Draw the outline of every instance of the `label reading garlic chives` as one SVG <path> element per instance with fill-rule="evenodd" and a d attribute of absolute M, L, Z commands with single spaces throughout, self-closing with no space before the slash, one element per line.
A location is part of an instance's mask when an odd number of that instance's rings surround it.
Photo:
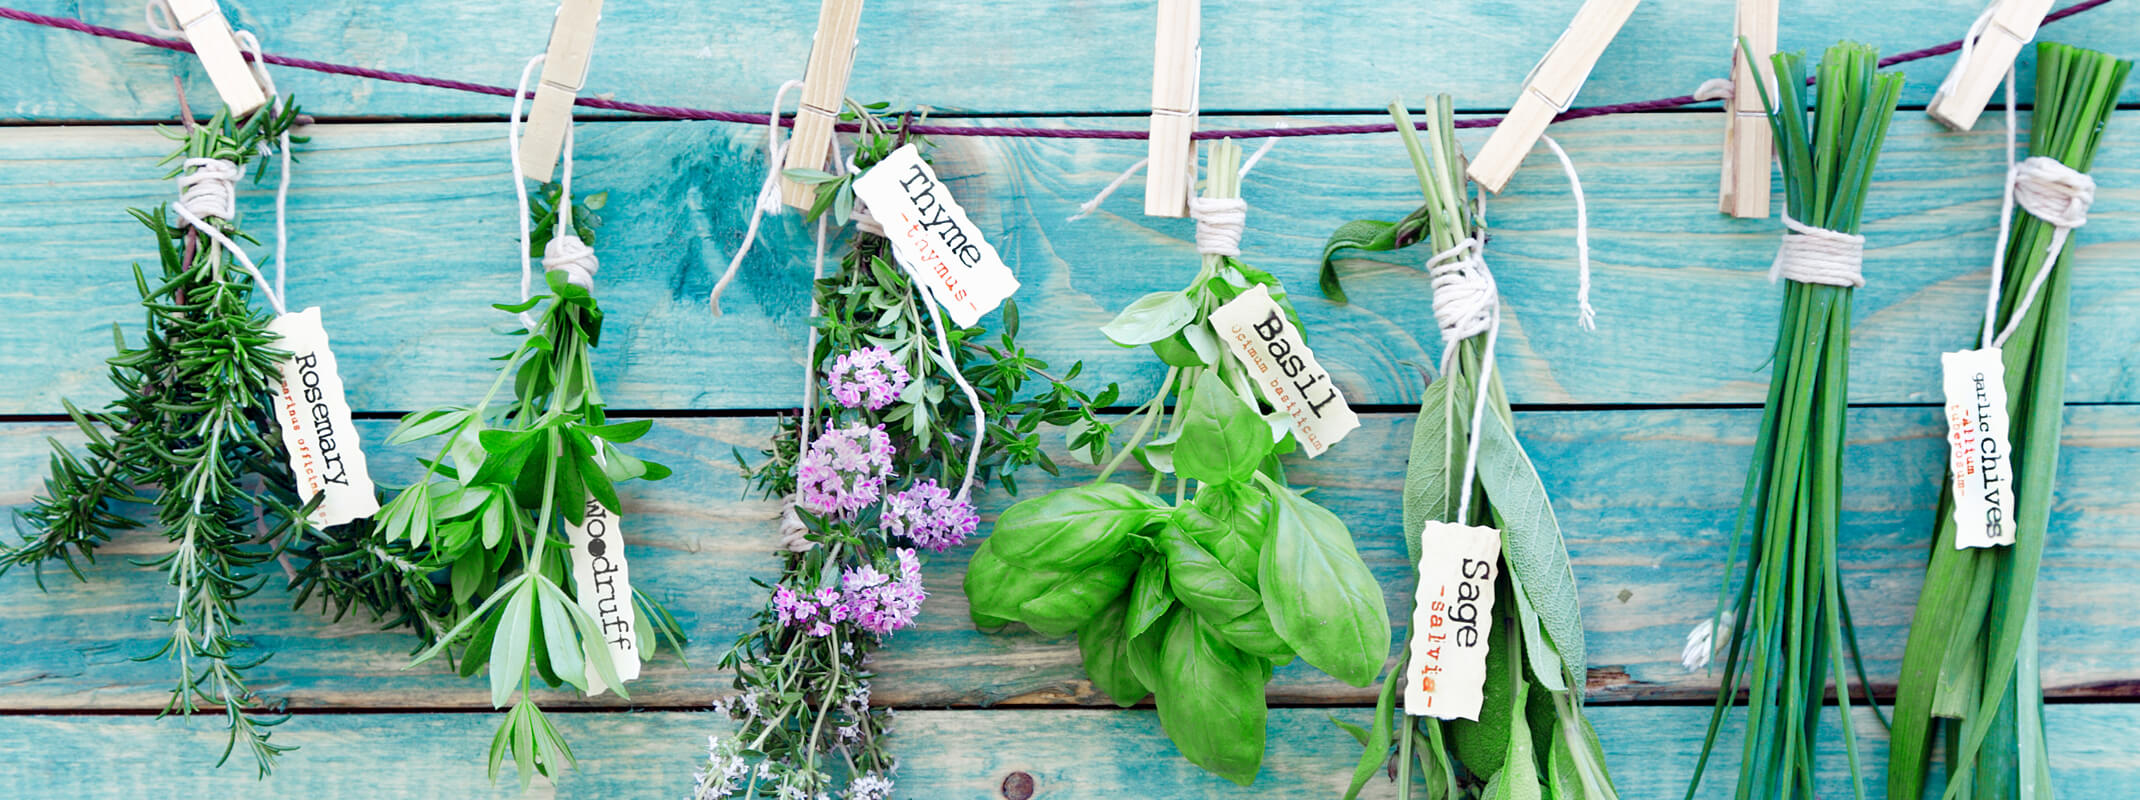
<path fill-rule="evenodd" d="M 1999 347 L 1942 354 L 1944 391 L 1957 549 L 2011 545 L 2015 542 L 2013 474 L 2003 361 Z"/>
<path fill-rule="evenodd" d="M 583 524 L 565 524 L 570 544 L 577 602 L 598 624 L 606 648 L 620 680 L 629 682 L 640 675 L 638 639 L 629 570 L 625 557 L 620 515 L 609 510 L 596 499 L 588 497 Z M 599 694 L 608 688 L 593 667 L 586 670 L 588 696 Z"/>
<path fill-rule="evenodd" d="M 853 181 L 853 193 L 867 208 L 893 245 L 895 256 L 926 286 L 930 294 L 959 326 L 970 326 L 1011 296 L 1021 285 L 912 144 L 902 146 Z"/>
<path fill-rule="evenodd" d="M 1476 721 L 1482 704 L 1487 655 L 1491 638 L 1500 537 L 1495 529 L 1429 520 L 1422 531 L 1409 659 L 1406 672 L 1405 709 L 1408 715 Z"/>
<path fill-rule="evenodd" d="M 1309 457 L 1319 456 L 1360 424 L 1327 371 L 1323 369 L 1305 343 L 1299 329 L 1270 296 L 1266 286 L 1258 284 L 1213 311 L 1208 320 L 1274 407 L 1292 419 L 1295 437 Z"/>
<path fill-rule="evenodd" d="M 325 528 L 372 516 L 379 508 L 336 364 L 321 322 L 320 310 L 315 307 L 299 312 L 282 314 L 270 322 L 266 329 L 280 337 L 272 346 L 292 354 L 280 367 L 282 378 L 276 397 L 276 416 L 300 499 L 308 502 L 320 494 L 326 495 L 308 518 L 312 524 Z"/>

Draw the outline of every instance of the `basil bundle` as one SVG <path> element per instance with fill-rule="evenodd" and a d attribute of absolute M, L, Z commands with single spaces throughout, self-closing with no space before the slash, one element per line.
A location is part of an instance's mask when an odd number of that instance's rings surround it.
<path fill-rule="evenodd" d="M 1245 369 L 1230 356 L 1208 317 L 1215 308 L 1261 286 L 1278 305 L 1290 325 L 1299 323 L 1277 279 L 1230 256 L 1206 252 L 1197 275 L 1184 290 L 1146 295 L 1102 329 L 1119 346 L 1147 346 L 1170 367 L 1153 396 L 1130 414 L 1137 428 L 1093 482 L 1011 505 L 973 555 L 964 583 L 975 625 L 989 629 L 1018 621 L 1049 635 L 1076 634 L 1089 678 L 1124 708 L 1152 695 L 1163 727 L 1187 760 L 1240 784 L 1253 783 L 1265 751 L 1265 689 L 1274 668 L 1296 657 L 1354 686 L 1368 686 L 1389 654 L 1390 624 L 1379 585 L 1358 554 L 1348 529 L 1335 515 L 1285 485 L 1278 457 L 1297 446 L 1288 416 L 1274 409 L 1268 414 Z M 1205 200 L 1238 200 L 1240 148 L 1228 140 L 1209 149 Z M 1143 490 L 1107 481 L 1133 454 L 1152 470 Z M 1072 448 L 1109 450 L 1109 429 L 1072 426 Z M 1151 439 L 1171 403 L 1175 406 L 1166 435 Z M 1172 473 L 1171 502 L 1159 492 Z"/>
<path fill-rule="evenodd" d="M 1394 757 L 1400 797 L 1410 797 L 1415 760 L 1430 798 L 1459 797 L 1476 791 L 1490 797 L 1617 798 L 1599 740 L 1581 710 L 1587 669 L 1579 601 L 1564 541 L 1538 474 L 1513 433 L 1513 415 L 1498 376 L 1490 370 L 1498 301 L 1480 253 L 1486 236 L 1474 208 L 1467 203 L 1463 153 L 1454 139 L 1453 101 L 1445 94 L 1434 99 L 1426 124 L 1429 142 L 1422 143 L 1409 114 L 1400 103 L 1390 106 L 1426 201 L 1399 224 L 1361 219 L 1336 230 L 1324 251 L 1325 292 L 1342 299 L 1333 257 L 1345 250 L 1395 250 L 1425 241 L 1433 246 L 1437 318 L 1462 294 L 1476 292 L 1474 312 L 1490 315 L 1476 334 L 1442 321 L 1446 347 L 1441 376 L 1427 386 L 1415 426 L 1402 507 L 1407 548 L 1415 568 L 1420 560 L 1422 533 L 1430 521 L 1486 526 L 1499 530 L 1505 567 L 1498 577 L 1478 720 L 1447 720 L 1403 714 L 1398 699 L 1406 681 L 1403 667 L 1385 677 L 1371 727 L 1344 726 L 1364 747 L 1346 797 L 1354 797 Z"/>
<path fill-rule="evenodd" d="M 1846 684 L 1844 649 L 1857 659 L 1855 639 L 1839 579 L 1837 557 L 1852 289 L 1863 282 L 1858 273 L 1859 227 L 1873 169 L 1901 89 L 1902 75 L 1877 73 L 1877 53 L 1868 46 L 1846 42 L 1829 47 L 1818 67 L 1817 93 L 1809 125 L 1802 89 L 1807 83 L 1802 53 L 1777 53 L 1773 58 L 1777 95 L 1763 93 L 1787 192 L 1786 235 L 1773 273 L 1789 279 L 1774 357 L 1774 369 L 1718 605 L 1728 594 L 1741 540 L 1747 544 L 1748 575 L 1730 609 L 1732 629 L 1722 681 L 1690 790 L 1698 787 L 1719 729 L 1743 681 L 1751 692 L 1738 795 L 1782 799 L 1812 796 L 1820 711 L 1831 671 L 1839 688 Z M 1858 780 L 1857 744 L 1847 688 L 1838 692 L 1843 735 L 1854 785 Z M 1846 251 L 1844 268 L 1836 269 L 1835 249 Z"/>
<path fill-rule="evenodd" d="M 2011 451 L 2005 455 L 2015 489 L 2014 506 L 2006 524 L 2018 527 L 2012 546 L 1958 549 L 1952 481 L 1945 481 L 1926 578 L 1912 621 L 1895 703 L 1887 789 L 1890 800 L 1915 800 L 1924 794 L 1934 741 L 1943 731 L 1948 743 L 1946 798 L 2046 798 L 2051 797 L 2037 650 L 2035 580 L 2046 542 L 2062 419 L 2071 285 L 2071 248 L 2060 248 L 2056 262 L 2050 258 L 2057 226 L 2033 214 L 2015 212 L 2002 258 L 2006 266 L 1992 329 L 2013 331 L 1999 346 L 2005 369 Z M 2105 124 L 2133 63 L 2098 52 L 2045 42 L 2038 47 L 2036 103 L 2028 153 L 2085 173 L 2090 167 Z"/>

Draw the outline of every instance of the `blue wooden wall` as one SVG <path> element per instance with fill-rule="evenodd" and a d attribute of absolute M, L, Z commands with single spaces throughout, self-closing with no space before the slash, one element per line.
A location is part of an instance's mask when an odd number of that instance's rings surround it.
<path fill-rule="evenodd" d="M 1601 329 L 1575 327 L 1572 202 L 1550 157 L 1534 156 L 1490 208 L 1494 265 L 1508 304 L 1500 365 L 1570 543 L 1590 629 L 1594 716 L 1626 798 L 1679 797 L 1697 748 L 1713 679 L 1678 666 L 1683 631 L 1709 611 L 1764 386 L 1780 291 L 1764 280 L 1779 224 L 1716 214 L 1721 112 L 1708 109 L 1576 121 L 1553 128 L 1580 168 L 1589 197 Z M 747 579 L 773 575 L 774 505 L 747 496 L 729 453 L 759 447 L 799 381 L 810 242 L 792 215 L 774 219 L 715 320 L 704 296 L 742 238 L 748 201 L 765 170 L 761 129 L 589 114 L 578 127 L 579 187 L 609 191 L 599 287 L 611 324 L 599 361 L 613 409 L 662 416 L 645 445 L 679 473 L 626 495 L 636 582 L 672 607 L 693 636 L 691 665 L 650 663 L 631 704 L 548 696 L 583 768 L 539 792 L 571 797 L 683 796 L 728 677 L 712 665 L 763 596 Z M 31 798 L 203 797 L 269 791 L 297 797 L 485 797 L 515 794 L 485 781 L 481 764 L 493 720 L 482 687 L 434 665 L 405 670 L 409 641 L 356 622 L 330 624 L 270 591 L 251 603 L 248 629 L 276 658 L 255 671 L 257 685 L 296 713 L 275 739 L 301 746 L 265 788 L 242 766 L 213 770 L 217 721 L 158 719 L 169 668 L 129 658 L 150 649 L 166 587 L 125 558 L 155 555 L 160 539 L 140 535 L 115 543 L 83 584 L 0 578 L 0 796 Z M 518 291 L 502 99 L 281 70 L 276 80 L 314 115 L 291 197 L 291 304 L 324 306 L 354 404 L 374 420 L 481 392 L 506 319 L 488 306 Z M 37 489 L 62 398 L 102 402 L 110 323 L 138 325 L 128 264 L 153 254 L 125 210 L 171 200 L 154 123 L 175 117 L 172 75 L 185 78 L 197 108 L 214 102 L 191 56 L 0 22 L 0 291 L 11 309 L 0 329 L 0 503 L 22 505 Z M 1972 133 L 1946 133 L 1918 112 L 1951 61 L 1915 62 L 1867 214 L 1869 284 L 1857 301 L 1843 568 L 1876 684 L 1891 688 L 1926 550 L 1942 456 L 1935 355 L 1973 339 L 2004 169 L 1995 114 Z M 1259 783 L 1245 790 L 1191 768 L 1171 750 L 1149 709 L 1115 710 L 1083 680 L 1069 640 L 972 632 L 958 588 L 962 555 L 930 565 L 928 614 L 880 657 L 876 701 L 897 707 L 904 797 L 995 797 L 1022 772 L 1044 798 L 1333 796 L 1358 751 L 1326 717 L 1364 718 L 1370 695 L 1294 666 L 1272 683 L 1271 753 Z M 2065 446 L 2042 586 L 2043 659 L 2055 775 L 2078 797 L 2140 780 L 2140 668 L 2132 657 L 2140 637 L 2140 313 L 2140 119 L 2113 119 L 2094 173 L 2103 188 L 2078 242 Z M 1323 361 L 1366 412 L 1363 427 L 1329 455 L 1291 471 L 1345 516 L 1396 608 L 1409 607 L 1397 504 L 1418 370 L 1441 350 L 1414 257 L 1349 263 L 1351 306 L 1311 299 L 1321 241 L 1346 219 L 1401 216 L 1418 197 L 1395 135 L 1283 140 L 1243 189 L 1253 207 L 1243 257 L 1288 281 Z M 1467 111 L 1502 109 L 1579 0 L 1273 3 L 1206 0 L 1202 93 L 1207 128 L 1364 121 L 1392 99 L 1449 91 Z M 1051 360 L 1087 359 L 1090 375 L 1148 388 L 1159 374 L 1146 356 L 1113 348 L 1093 329 L 1133 297 L 1183 282 L 1196 268 L 1188 221 L 1144 218 L 1134 187 L 1077 223 L 1074 208 L 1143 152 L 1141 142 L 942 139 L 938 166 L 1022 279 L 1025 336 Z M 1136 127 L 1147 97 L 1153 9 L 1129 0 L 874 0 L 865 14 L 851 93 L 1014 125 Z M 724 3 L 608 2 L 587 93 L 653 103 L 754 111 L 803 68 L 816 2 Z M 505 84 L 543 44 L 554 4 L 545 0 L 474 2 L 236 0 L 223 6 L 276 53 Z M 1658 0 L 1639 8 L 1579 99 L 1596 104 L 1682 94 L 1727 69 L 1731 0 Z M 1783 47 L 1813 49 L 1847 36 L 1896 52 L 1957 38 L 1981 9 L 1977 0 L 1808 0 L 1787 4 Z M 2116 3 L 2044 29 L 2042 38 L 2140 53 L 2140 4 Z M 140 30 L 140 4 L 126 0 L 10 0 L 20 8 Z M 386 480 L 407 479 L 415 453 L 374 447 L 373 464 Z M 256 231 L 268 222 L 265 192 L 241 203 Z M 1824 794 L 1847 794 L 1837 757 Z"/>

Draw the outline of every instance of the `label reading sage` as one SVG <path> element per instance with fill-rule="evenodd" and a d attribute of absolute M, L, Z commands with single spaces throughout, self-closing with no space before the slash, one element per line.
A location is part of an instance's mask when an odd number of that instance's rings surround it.
<path fill-rule="evenodd" d="M 1422 534 L 1410 653 L 1406 672 L 1405 709 L 1409 715 L 1476 721 L 1482 704 L 1487 655 L 1492 627 L 1500 537 L 1495 529 L 1429 520 Z"/>
<path fill-rule="evenodd" d="M 337 367 L 321 322 L 320 310 L 315 307 L 281 315 L 269 323 L 267 330 L 281 337 L 273 346 L 292 354 L 280 365 L 282 378 L 276 397 L 276 416 L 300 498 L 308 502 L 318 495 L 326 495 L 308 518 L 312 524 L 325 528 L 372 516 L 379 508 Z"/>
<path fill-rule="evenodd" d="M 629 682 L 640 675 L 640 661 L 628 564 L 625 558 L 620 515 L 612 512 L 591 496 L 586 502 L 584 524 L 566 524 L 571 550 L 577 603 L 599 623 L 604 642 L 620 680 Z M 587 695 L 599 694 L 608 688 L 591 667 L 587 672 Z"/>
<path fill-rule="evenodd" d="M 2015 541 L 2013 480 L 2006 391 L 2001 350 L 1995 347 L 1942 354 L 1943 386 L 1945 399 L 1957 549 L 2012 545 Z"/>
<path fill-rule="evenodd" d="M 1213 311 L 1208 318 L 1214 330 L 1222 337 L 1274 407 L 1291 418 L 1296 438 L 1309 457 L 1319 456 L 1360 424 L 1328 372 L 1316 360 L 1297 327 L 1270 296 L 1266 287 L 1258 284 Z"/>
<path fill-rule="evenodd" d="M 895 256 L 924 283 L 932 297 L 961 326 L 971 326 L 1019 289 L 1019 282 L 911 143 L 895 151 L 852 182 L 854 193 L 866 206 L 893 245 Z"/>

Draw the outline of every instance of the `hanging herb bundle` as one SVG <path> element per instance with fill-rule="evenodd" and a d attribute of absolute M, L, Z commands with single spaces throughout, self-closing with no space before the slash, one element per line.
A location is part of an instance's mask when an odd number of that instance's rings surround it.
<path fill-rule="evenodd" d="M 2082 218 L 2056 221 L 2016 210 L 1998 257 L 2005 268 L 1995 289 L 2001 300 L 1986 321 L 1987 345 L 2003 363 L 2007 403 L 2006 452 L 1996 454 L 2012 489 L 2010 508 L 1989 507 L 1997 525 L 2012 531 L 2009 546 L 1959 547 L 1955 489 L 1950 471 L 1936 521 L 1926 581 L 1912 622 L 1895 704 L 1888 784 L 1890 800 L 1917 800 L 1926 790 L 1935 738 L 1947 739 L 1946 798 L 2048 798 L 2052 796 L 2042 712 L 2035 582 L 2047 538 L 2062 419 L 2071 285 L 2071 252 L 2064 235 Z M 2029 146 L 2030 161 L 2050 159 L 2079 175 L 2090 168 L 2105 125 L 2133 63 L 2098 52 L 2054 43 L 2038 44 L 2036 102 Z M 2012 86 L 2008 84 L 2010 160 Z M 2037 209 L 2056 218 L 2065 209 Z"/>
<path fill-rule="evenodd" d="M 614 484 L 631 479 L 659 480 L 671 473 L 667 467 L 631 456 L 618 447 L 648 433 L 652 421 L 608 421 L 594 371 L 593 350 L 599 342 L 604 317 L 592 292 L 592 213 L 605 199 L 597 194 L 575 212 L 568 185 L 548 187 L 528 203 L 536 223 L 528 255 L 543 255 L 547 293 L 496 308 L 514 314 L 534 314 L 532 327 L 520 329 L 489 390 L 474 405 L 441 407 L 408 415 L 387 439 L 390 445 L 436 440 L 439 448 L 420 478 L 397 494 L 379 514 L 380 540 L 422 548 L 424 565 L 446 571 L 452 624 L 410 666 L 453 652 L 464 678 L 488 666 L 493 706 L 511 705 L 491 743 L 487 764 L 493 781 L 509 753 L 524 791 L 537 774 L 554 778 L 561 767 L 577 768 L 571 749 L 533 700 L 535 681 L 592 694 L 608 689 L 628 698 L 621 681 L 635 676 L 638 659 L 665 643 L 681 653 L 682 629 L 661 605 L 635 591 L 623 597 L 617 522 L 622 507 Z"/>
<path fill-rule="evenodd" d="M 1274 666 L 1299 658 L 1349 684 L 1366 686 L 1389 653 L 1390 625 L 1378 583 L 1359 557 L 1347 528 L 1336 516 L 1287 485 L 1279 456 L 1297 446 L 1293 418 L 1258 394 L 1262 382 L 1225 350 L 1237 329 L 1214 324 L 1212 313 L 1245 294 L 1269 296 L 1254 333 L 1262 337 L 1300 324 L 1277 279 L 1232 257 L 1207 251 L 1187 289 L 1146 295 L 1102 329 L 1119 346 L 1149 346 L 1169 369 L 1152 397 L 1129 414 L 1135 430 L 1119 449 L 1110 449 L 1111 430 L 1077 429 L 1072 445 L 1108 459 L 1094 482 L 1020 502 L 1005 511 L 974 555 L 964 582 L 975 624 L 987 629 L 1019 621 L 1046 635 L 1076 634 L 1088 676 L 1096 686 L 1125 708 L 1152 695 L 1164 729 L 1189 761 L 1245 786 L 1255 779 L 1265 749 L 1266 687 Z M 1205 201 L 1239 202 L 1240 148 L 1228 140 L 1209 149 Z M 1312 384 L 1302 398 L 1310 404 L 1332 391 L 1311 358 L 1274 347 L 1275 359 L 1302 367 L 1296 379 Z M 1108 480 L 1133 455 L 1152 470 L 1141 488 Z"/>
<path fill-rule="evenodd" d="M 1858 653 L 1837 564 L 1852 291 L 1864 282 L 1859 274 L 1864 237 L 1857 235 L 1874 167 L 1903 83 L 1900 73 L 1877 73 L 1877 53 L 1867 45 L 1845 42 L 1830 47 L 1820 62 L 1810 120 L 1802 90 L 1807 84 L 1803 53 L 1777 53 L 1773 58 L 1776 95 L 1764 94 L 1785 186 L 1787 232 L 1771 275 L 1788 279 L 1769 389 L 1718 604 L 1728 598 L 1741 542 L 1746 545 L 1748 573 L 1726 615 L 1731 631 L 1719 693 L 1688 795 L 1697 789 L 1719 729 L 1741 687 L 1750 692 L 1737 796 L 1787 799 L 1813 796 L 1821 712 L 1831 673 L 1835 681 L 1845 747 L 1854 788 L 1862 797 L 1855 727 L 1843 660 L 1847 646 L 1854 661 Z M 1860 682 L 1872 702 L 1860 662 Z"/>
<path fill-rule="evenodd" d="M 1419 570 L 1455 569 L 1455 565 L 1422 562 L 1423 536 L 1452 536 L 1452 526 L 1480 526 L 1488 542 L 1497 530 L 1504 568 L 1496 571 L 1476 713 L 1472 718 L 1444 718 L 1428 702 L 1415 709 L 1398 699 L 1409 681 L 1434 686 L 1433 677 L 1417 675 L 1419 662 L 1386 675 L 1370 727 L 1345 726 L 1365 747 L 1346 797 L 1353 797 L 1394 758 L 1400 797 L 1412 797 L 1415 761 L 1428 798 L 1492 797 L 1617 798 L 1599 740 L 1581 710 L 1587 668 L 1580 607 L 1567 550 L 1540 478 L 1513 433 L 1513 415 L 1492 360 L 1498 325 L 1498 296 L 1483 260 L 1484 221 L 1466 198 L 1465 157 L 1454 137 L 1454 109 L 1450 96 L 1440 95 L 1428 110 L 1424 143 L 1402 104 L 1390 108 L 1424 194 L 1425 204 L 1398 223 L 1362 219 L 1340 227 L 1325 248 L 1323 289 L 1335 299 L 1343 298 L 1332 259 L 1346 249 L 1386 251 L 1426 242 L 1437 252 L 1431 260 L 1436 314 L 1446 340 L 1441 375 L 1427 386 L 1415 426 L 1402 510 L 1408 555 Z M 1416 623 L 1408 633 L 1408 653 L 1451 647 L 1440 639 L 1422 649 L 1420 637 L 1437 636 Z M 1464 619 L 1464 610 L 1425 600 L 1424 618 Z"/>
<path fill-rule="evenodd" d="M 117 532 L 137 526 L 124 509 L 145 504 L 175 549 L 143 564 L 164 572 L 175 593 L 169 608 L 154 615 L 169 630 L 161 645 L 137 660 L 171 660 L 178 676 L 163 713 L 190 716 L 205 707 L 221 708 L 229 735 L 219 765 L 241 746 L 251 753 L 262 777 L 271 771 L 276 755 L 292 748 L 270 742 L 270 729 L 284 720 L 246 682 L 245 672 L 268 657 L 248 655 L 238 603 L 264 587 L 263 568 L 305 523 L 310 508 L 297 498 L 272 408 L 288 353 L 277 349 L 269 316 L 252 310 L 252 295 L 261 288 L 225 247 L 163 207 L 130 212 L 157 237 L 158 269 L 133 269 L 147 324 L 139 346 L 131 345 L 115 325 L 110 380 L 121 396 L 99 412 L 65 408 L 88 440 L 79 456 L 56 442 L 44 493 L 20 517 L 27 541 L 0 554 L 0 572 L 27 564 L 41 577 L 45 563 L 57 559 L 78 579 L 87 580 L 81 565 Z M 245 240 L 229 201 L 230 184 L 298 120 L 297 107 L 287 103 L 237 120 L 226 110 L 198 125 L 184 112 L 185 128 L 162 131 L 180 144 L 166 162 L 177 162 L 185 209 L 229 241 Z M 256 165 L 256 181 L 267 169 L 263 160 Z"/>
<path fill-rule="evenodd" d="M 897 761 L 887 747 L 892 711 L 870 707 L 868 660 L 893 634 L 912 625 L 925 598 L 920 572 L 923 555 L 957 548 L 979 526 L 971 491 L 992 481 L 1015 493 L 1014 472 L 1031 464 L 1053 475 L 1058 468 L 1040 448 L 1042 423 L 1089 429 L 1102 442 L 1107 428 L 1088 411 L 1115 402 L 1115 386 L 1088 396 L 1066 384 L 1082 371 L 1075 363 L 1058 379 L 1019 345 L 1017 306 L 1004 302 L 1002 332 L 993 345 L 982 326 L 961 327 L 939 315 L 923 286 L 895 259 L 891 242 L 859 223 L 833 273 L 815 280 L 811 372 L 803 417 L 784 420 L 762 465 L 743 467 L 765 496 L 784 498 L 782 566 L 767 603 L 722 662 L 739 692 L 716 706 L 741 724 L 732 736 L 712 738 L 692 796 L 698 800 L 843 796 L 855 800 L 889 799 Z M 904 132 L 910 117 L 853 105 L 842 118 L 863 125 L 852 161 L 864 174 L 902 148 L 927 145 Z M 790 169 L 787 176 L 817 184 L 819 198 L 808 215 L 822 226 L 858 219 L 851 176 Z M 973 450 L 976 422 L 985 425 L 978 450 Z"/>

